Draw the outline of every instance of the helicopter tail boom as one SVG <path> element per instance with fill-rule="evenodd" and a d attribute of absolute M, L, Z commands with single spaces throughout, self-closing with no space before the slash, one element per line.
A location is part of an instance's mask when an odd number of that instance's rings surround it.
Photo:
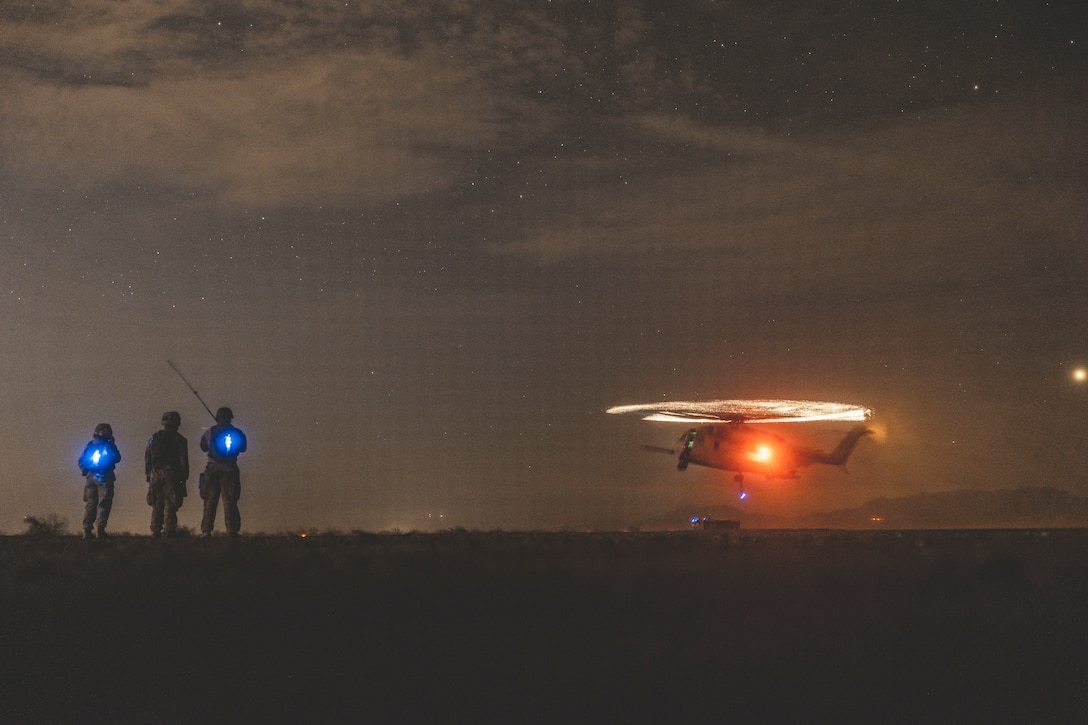
<path fill-rule="evenodd" d="M 815 457 L 815 462 L 838 466 L 844 466 L 858 443 L 863 436 L 874 434 L 873 430 L 863 425 L 859 425 L 851 429 L 831 453 L 818 453 Z"/>
<path fill-rule="evenodd" d="M 676 455 L 677 453 L 676 449 L 649 445 L 642 445 L 639 447 L 643 450 L 657 453 L 661 453 L 671 455 Z"/>

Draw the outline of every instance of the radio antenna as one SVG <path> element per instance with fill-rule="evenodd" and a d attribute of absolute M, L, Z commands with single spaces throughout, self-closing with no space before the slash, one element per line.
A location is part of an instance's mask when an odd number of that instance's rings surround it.
<path fill-rule="evenodd" d="M 195 388 L 190 383 L 174 363 L 174 362 L 168 359 L 167 362 L 182 380 L 195 396 L 212 418 L 215 419 L 215 415 L 201 397 Z"/>

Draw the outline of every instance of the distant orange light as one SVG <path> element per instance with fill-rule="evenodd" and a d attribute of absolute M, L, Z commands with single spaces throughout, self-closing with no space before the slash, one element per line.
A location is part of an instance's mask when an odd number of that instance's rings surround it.
<path fill-rule="evenodd" d="M 308 534 L 306 533 L 301 533 L 300 536 L 302 538 L 307 538 Z"/>
<path fill-rule="evenodd" d="M 1088 380 L 1088 371 L 1084 368 L 1079 368 L 1073 371 L 1073 379 L 1078 382 L 1083 382 Z"/>

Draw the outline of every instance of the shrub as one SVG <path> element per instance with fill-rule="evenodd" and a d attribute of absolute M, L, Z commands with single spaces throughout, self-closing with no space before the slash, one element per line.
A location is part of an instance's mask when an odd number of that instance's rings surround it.
<path fill-rule="evenodd" d="M 28 515 L 23 518 L 27 526 L 26 536 L 62 536 L 67 534 L 68 528 L 68 524 L 67 519 L 60 517 L 56 514 L 50 514 L 40 517 Z"/>

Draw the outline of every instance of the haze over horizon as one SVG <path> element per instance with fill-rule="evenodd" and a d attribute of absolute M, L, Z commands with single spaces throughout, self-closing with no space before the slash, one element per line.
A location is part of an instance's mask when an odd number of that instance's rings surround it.
<path fill-rule="evenodd" d="M 174 359 L 210 406 L 231 405 L 250 442 L 241 464 L 243 530 L 426 528 L 440 515 L 445 528 L 562 528 L 608 519 L 639 520 L 689 503 L 734 504 L 731 475 L 693 468 L 680 475 L 667 458 L 638 451 L 639 444 L 671 445 L 684 428 L 604 415 L 610 405 L 718 398 L 782 398 L 836 401 L 871 407 L 888 438 L 859 445 L 846 474 L 833 468 L 808 468 L 799 480 L 748 483 L 752 513 L 791 515 L 849 507 L 880 496 L 1040 485 L 1088 496 L 1088 386 L 1072 373 L 1088 363 L 1088 140 L 1088 6 L 1069 2 L 764 3 L 622 0 L 596 3 L 451 0 L 364 2 L 19 0 L 0 6 L 0 331 L 6 344 L 0 362 L 0 532 L 18 533 L 24 515 L 56 513 L 76 523 L 82 510 L 76 458 L 98 422 L 111 422 L 123 454 L 111 529 L 146 533 L 142 449 L 167 409 L 181 412 L 194 472 L 180 524 L 199 521 L 197 440 L 211 419 L 165 361 Z M 805 424 L 776 431 L 829 450 L 848 426 Z"/>

